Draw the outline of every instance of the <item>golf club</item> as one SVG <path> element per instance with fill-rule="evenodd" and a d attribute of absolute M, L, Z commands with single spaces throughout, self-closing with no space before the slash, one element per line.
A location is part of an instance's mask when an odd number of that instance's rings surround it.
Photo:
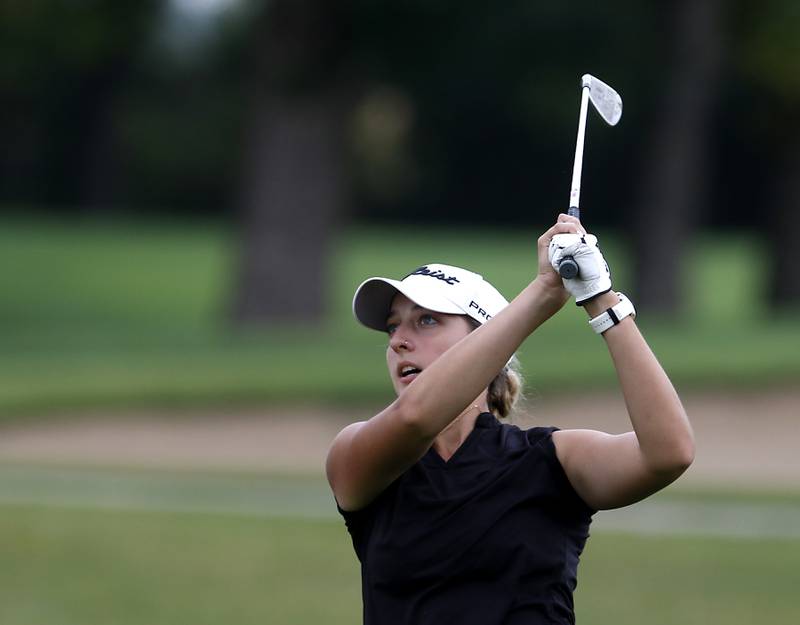
<path fill-rule="evenodd" d="M 581 78 L 581 99 L 577 137 L 569 204 L 568 214 L 580 218 L 580 212 L 579 208 L 581 176 L 582 170 L 588 102 L 591 101 L 595 109 L 606 123 L 614 127 L 619 121 L 622 114 L 622 100 L 620 96 L 612 87 L 593 76 L 586 74 Z M 565 256 L 559 264 L 559 272 L 562 277 L 567 279 L 574 278 L 578 273 L 578 265 L 571 256 Z"/>

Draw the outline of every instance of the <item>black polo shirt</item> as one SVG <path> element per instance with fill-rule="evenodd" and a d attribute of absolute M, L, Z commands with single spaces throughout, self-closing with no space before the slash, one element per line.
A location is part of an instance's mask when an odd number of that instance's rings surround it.
<path fill-rule="evenodd" d="M 586 540 L 593 512 L 573 490 L 557 458 L 552 438 L 553 427 L 524 430 L 498 421 L 490 412 L 477 417 L 475 428 L 447 463 L 432 449 L 363 510 L 342 513 L 361 564 L 364 625 L 522 625 L 574 623 L 573 595 L 579 558 Z"/>

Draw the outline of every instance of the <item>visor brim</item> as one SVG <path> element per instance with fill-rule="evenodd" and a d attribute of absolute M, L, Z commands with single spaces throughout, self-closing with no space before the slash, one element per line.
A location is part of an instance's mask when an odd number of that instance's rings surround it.
<path fill-rule="evenodd" d="M 424 308 L 437 312 L 449 314 L 467 314 L 464 310 L 435 290 L 426 288 L 420 284 L 411 284 L 387 278 L 375 277 L 366 280 L 357 288 L 353 300 L 353 311 L 356 319 L 366 327 L 380 331 L 386 331 L 386 323 L 390 310 L 392 301 L 397 294 L 401 293 L 416 304 Z"/>

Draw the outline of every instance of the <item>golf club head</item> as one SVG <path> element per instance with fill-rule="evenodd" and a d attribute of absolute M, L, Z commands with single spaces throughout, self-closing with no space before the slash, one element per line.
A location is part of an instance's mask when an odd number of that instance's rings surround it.
<path fill-rule="evenodd" d="M 585 73 L 582 77 L 581 88 L 589 87 L 589 99 L 593 105 L 605 122 L 612 126 L 616 125 L 620 119 L 622 114 L 622 100 L 620 96 L 612 87 L 595 77 Z"/>

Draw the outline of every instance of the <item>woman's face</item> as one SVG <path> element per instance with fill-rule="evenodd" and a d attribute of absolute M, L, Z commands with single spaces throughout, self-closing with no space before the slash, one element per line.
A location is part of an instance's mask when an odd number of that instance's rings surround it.
<path fill-rule="evenodd" d="M 391 379 L 396 392 L 399 396 L 418 375 L 448 349 L 471 331 L 473 327 L 464 315 L 454 315 L 435 312 L 419 306 L 402 294 L 397 294 L 393 300 L 387 320 L 387 332 L 389 336 L 389 344 L 387 348 L 387 363 Z"/>

